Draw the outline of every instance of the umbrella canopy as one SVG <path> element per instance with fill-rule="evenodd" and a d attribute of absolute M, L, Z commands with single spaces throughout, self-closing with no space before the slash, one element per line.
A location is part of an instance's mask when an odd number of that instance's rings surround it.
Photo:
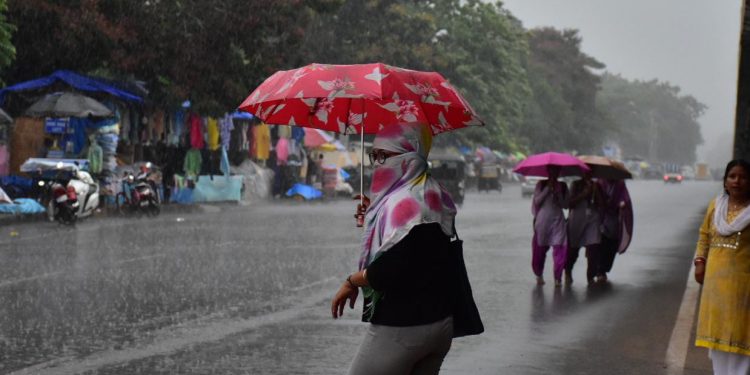
<path fill-rule="evenodd" d="M 101 103 L 92 98 L 77 93 L 69 92 L 58 92 L 47 95 L 30 106 L 26 111 L 26 115 L 37 117 L 86 117 L 90 116 L 99 117 L 107 117 L 112 116 L 112 111 Z"/>
<path fill-rule="evenodd" d="M 436 72 L 422 72 L 395 67 L 380 63 L 354 65 L 339 65 L 313 64 L 296 69 L 277 72 L 267 79 L 244 100 L 239 109 L 250 113 L 269 124 L 302 126 L 348 134 L 360 133 L 361 137 L 361 161 L 364 161 L 364 134 L 376 134 L 386 126 L 402 123 L 421 123 L 429 126 L 433 134 L 470 126 L 480 126 L 485 125 L 469 104 L 447 80 Z M 363 162 L 360 162 L 360 189 L 364 186 Z M 364 198 L 364 193 L 360 190 L 360 195 Z"/>
<path fill-rule="evenodd" d="M 593 177 L 609 179 L 628 179 L 632 178 L 632 174 L 627 169 L 623 163 L 601 156 L 591 155 L 585 155 L 583 156 L 579 156 L 579 159 L 588 165 L 591 169 L 592 175 Z"/>
<path fill-rule="evenodd" d="M 448 81 L 438 73 L 414 71 L 395 67 L 380 63 L 355 65 L 335 65 L 313 64 L 297 69 L 277 72 L 263 83 L 240 105 L 239 109 L 251 113 L 268 124 L 305 126 L 347 134 L 360 133 L 374 134 L 384 127 L 392 124 L 420 122 L 429 125 L 434 134 L 468 126 L 484 124 L 478 117 L 468 103 Z"/>
<path fill-rule="evenodd" d="M 570 154 L 553 152 L 531 155 L 524 160 L 517 164 L 513 171 L 524 176 L 531 176 L 548 177 L 548 167 L 552 166 L 556 166 L 560 168 L 560 172 L 559 176 L 564 176 L 581 175 L 590 169 L 585 163 Z"/>

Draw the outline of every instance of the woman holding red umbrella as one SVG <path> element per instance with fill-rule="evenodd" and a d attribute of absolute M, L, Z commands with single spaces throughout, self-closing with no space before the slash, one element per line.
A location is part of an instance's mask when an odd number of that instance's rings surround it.
<path fill-rule="evenodd" d="M 370 158 L 376 167 L 371 185 L 372 203 L 365 199 L 366 210 L 360 270 L 346 278 L 332 302 L 332 314 L 335 319 L 341 316 L 348 301 L 353 309 L 360 287 L 364 289 L 365 301 L 363 320 L 371 323 L 348 374 L 437 374 L 452 342 L 454 302 L 457 294 L 454 279 L 455 267 L 450 254 L 456 208 L 450 196 L 428 173 L 427 159 L 432 139 L 429 129 L 423 125 L 398 125 L 384 128 L 375 138 Z"/>

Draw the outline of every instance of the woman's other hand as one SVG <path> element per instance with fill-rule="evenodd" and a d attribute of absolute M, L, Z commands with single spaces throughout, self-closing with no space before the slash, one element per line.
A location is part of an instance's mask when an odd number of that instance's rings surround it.
<path fill-rule="evenodd" d="M 352 198 L 355 200 L 360 200 L 360 202 L 357 206 L 354 216 L 357 222 L 357 226 L 359 227 L 363 226 L 365 214 L 370 204 L 370 199 L 365 195 L 358 194 Z"/>
<path fill-rule="evenodd" d="M 351 285 L 349 281 L 345 281 L 340 288 L 336 294 L 332 302 L 331 309 L 332 315 L 334 319 L 336 319 L 342 316 L 346 305 L 347 300 L 349 300 L 350 308 L 354 309 L 354 305 L 358 296 L 359 289 Z"/>
<path fill-rule="evenodd" d="M 705 263 L 697 263 L 695 266 L 695 279 L 698 283 L 702 285 L 704 281 L 705 271 Z"/>

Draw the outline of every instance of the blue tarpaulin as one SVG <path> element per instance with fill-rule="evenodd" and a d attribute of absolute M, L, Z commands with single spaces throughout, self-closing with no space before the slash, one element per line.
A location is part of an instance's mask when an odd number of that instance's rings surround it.
<path fill-rule="evenodd" d="M 216 202 L 237 201 L 241 201 L 241 195 L 243 176 L 234 176 L 223 177 L 214 176 L 213 180 L 210 175 L 201 175 L 195 185 L 192 195 L 192 202 L 196 203 L 203 202 Z"/>
<path fill-rule="evenodd" d="M 236 111 L 232 113 L 232 118 L 235 119 L 247 120 L 251 120 L 255 117 L 253 115 L 247 112 L 241 111 Z"/>
<path fill-rule="evenodd" d="M 85 92 L 96 93 L 106 93 L 122 100 L 134 102 L 143 102 L 140 96 L 118 88 L 103 81 L 69 71 L 63 70 L 58 70 L 48 76 L 16 84 L 0 90 L 0 105 L 4 104 L 5 99 L 9 93 L 28 91 L 44 88 L 60 82 L 64 83 L 75 89 Z"/>
<path fill-rule="evenodd" d="M 343 169 L 340 169 L 340 174 L 343 180 L 346 181 L 351 177 L 350 174 Z"/>
<path fill-rule="evenodd" d="M 9 214 L 34 214 L 43 213 L 46 211 L 43 206 L 42 206 L 33 199 L 23 198 L 19 198 L 15 200 L 13 204 L 9 203 L 0 204 L 0 213 Z"/>
<path fill-rule="evenodd" d="M 320 198 L 323 196 L 322 192 L 318 190 L 311 186 L 298 183 L 292 186 L 285 194 L 290 197 L 297 195 L 301 196 L 307 200 L 311 200 Z"/>

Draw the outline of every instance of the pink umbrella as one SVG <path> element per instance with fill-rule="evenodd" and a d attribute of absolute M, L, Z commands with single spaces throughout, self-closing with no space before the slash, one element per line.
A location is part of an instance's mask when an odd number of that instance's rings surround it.
<path fill-rule="evenodd" d="M 553 166 L 561 167 L 559 176 L 581 175 L 585 172 L 590 171 L 590 168 L 583 162 L 570 154 L 553 152 L 531 155 L 524 160 L 517 164 L 513 171 L 524 176 L 531 176 L 548 177 L 548 167 Z"/>

